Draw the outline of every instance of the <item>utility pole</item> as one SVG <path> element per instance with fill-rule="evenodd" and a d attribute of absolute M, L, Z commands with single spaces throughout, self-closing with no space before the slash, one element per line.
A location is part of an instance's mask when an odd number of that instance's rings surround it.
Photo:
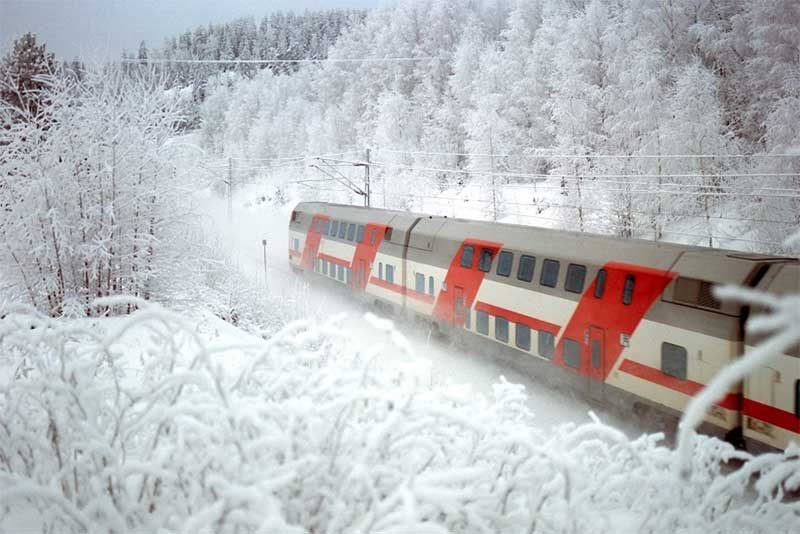
<path fill-rule="evenodd" d="M 232 157 L 229 157 L 228 161 L 227 200 L 227 212 L 228 220 L 232 221 L 233 204 L 232 201 L 233 174 L 233 166 Z"/>
<path fill-rule="evenodd" d="M 495 164 L 494 155 L 493 140 L 492 129 L 490 125 L 489 130 L 489 137 L 491 164 L 491 168 L 492 176 L 491 174 L 492 196 L 492 219 L 496 222 L 498 218 L 497 205 L 496 177 L 495 172 Z"/>
<path fill-rule="evenodd" d="M 265 288 L 269 289 L 268 288 L 267 267 L 267 240 L 262 238 L 263 256 L 264 269 L 265 283 Z"/>
<path fill-rule="evenodd" d="M 366 163 L 364 167 L 365 169 L 365 207 L 370 207 L 370 149 L 366 147 L 365 154 L 365 161 Z"/>

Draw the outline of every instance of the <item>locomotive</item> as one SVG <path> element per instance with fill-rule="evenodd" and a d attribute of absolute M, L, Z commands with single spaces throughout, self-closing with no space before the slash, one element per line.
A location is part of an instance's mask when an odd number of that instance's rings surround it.
<path fill-rule="evenodd" d="M 743 328 L 749 316 L 760 312 L 746 305 L 716 300 L 712 289 L 717 285 L 738 285 L 780 294 L 800 292 L 800 263 L 792 258 L 515 225 L 326 203 L 298 203 L 289 222 L 289 262 L 294 270 L 344 286 L 352 293 L 387 310 L 421 317 L 454 335 L 478 338 L 503 352 L 523 371 L 566 383 L 595 402 L 609 405 L 640 406 L 677 419 L 693 397 L 722 369 L 759 341 Z M 800 443 L 800 347 L 795 346 L 730 389 L 706 414 L 703 430 L 753 448 L 786 448 L 791 441 Z"/>

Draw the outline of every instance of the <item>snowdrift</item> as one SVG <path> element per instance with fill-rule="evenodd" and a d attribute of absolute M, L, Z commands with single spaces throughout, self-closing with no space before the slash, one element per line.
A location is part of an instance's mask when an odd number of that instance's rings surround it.
<path fill-rule="evenodd" d="M 128 318 L 64 322 L 22 309 L 6 310 L 0 324 L 0 530 L 23 532 L 45 528 L 52 532 L 185 532 L 189 533 L 308 532 L 443 533 L 447 532 L 574 533 L 611 532 L 786 532 L 800 525 L 800 503 L 784 495 L 800 486 L 800 448 L 753 458 L 715 439 L 695 438 L 688 476 L 679 472 L 676 452 L 661 445 L 659 435 L 645 435 L 633 440 L 600 422 L 543 432 L 526 406 L 523 388 L 504 382 L 496 385 L 493 399 L 469 396 L 457 390 L 419 385 L 411 373 L 391 372 L 372 365 L 372 354 L 354 352 L 337 319 L 321 326 L 296 321 L 266 341 L 250 336 L 223 335 L 211 341 L 186 317 L 139 301 L 140 310 Z M 403 355 L 410 350 L 398 332 L 389 332 Z"/>

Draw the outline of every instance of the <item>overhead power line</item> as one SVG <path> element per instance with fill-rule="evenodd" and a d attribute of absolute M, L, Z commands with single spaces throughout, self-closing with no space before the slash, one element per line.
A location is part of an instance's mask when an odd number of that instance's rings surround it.
<path fill-rule="evenodd" d="M 549 174 L 475 170 L 477 169 L 462 169 L 427 167 L 392 163 L 388 162 L 374 161 L 370 165 L 427 172 L 465 174 L 546 179 L 551 178 L 574 178 L 578 177 L 588 179 L 622 178 L 742 178 L 791 177 L 800 177 L 800 173 L 742 173 L 674 174 L 669 173 L 659 174 L 599 174 L 567 173 L 555 173 Z"/>
<path fill-rule="evenodd" d="M 424 56 L 422 57 L 395 57 L 373 58 L 331 58 L 313 59 L 309 58 L 297 59 L 193 59 L 178 59 L 156 58 L 139 59 L 137 58 L 125 58 L 118 60 L 123 63 L 146 64 L 165 64 L 169 63 L 182 64 L 296 64 L 319 63 L 378 63 L 401 62 L 416 62 L 437 60 L 441 58 L 434 56 Z"/>
<path fill-rule="evenodd" d="M 605 154 L 561 154 L 544 152 L 529 154 L 510 154 L 488 153 L 431 151 L 415 151 L 381 148 L 376 152 L 383 152 L 414 155 L 447 156 L 480 157 L 515 158 L 548 159 L 689 159 L 694 158 L 711 159 L 740 158 L 744 159 L 751 158 L 795 158 L 800 159 L 800 153 L 792 154 L 783 153 L 775 154 L 656 154 L 621 155 Z"/>
<path fill-rule="evenodd" d="M 635 215 L 658 217 L 655 212 L 636 210 L 616 210 L 610 207 L 580 206 L 573 204 L 556 203 L 545 200 L 538 203 L 534 202 L 527 203 L 508 201 L 503 201 L 501 205 L 542 209 L 559 208 L 577 210 L 591 211 L 614 214 L 623 211 Z M 771 223 L 776 224 L 797 225 L 796 221 L 771 219 L 762 219 L 742 217 L 731 217 L 711 215 L 704 215 L 692 213 L 671 211 L 660 217 L 666 219 L 666 215 L 672 218 L 676 217 L 703 220 L 707 219 L 725 221 Z M 437 200 L 442 200 L 450 202 L 459 202 L 465 205 L 477 203 L 482 204 L 489 204 L 493 201 L 489 199 L 483 199 L 437 196 L 433 195 L 423 195 L 411 193 L 398 193 L 392 196 Z"/>
<path fill-rule="evenodd" d="M 642 215 L 648 217 L 658 217 L 656 213 L 638 210 L 616 210 L 610 207 L 580 206 L 576 204 L 566 204 L 544 200 L 540 202 L 517 202 L 503 201 L 502 206 L 516 206 L 527 208 L 547 209 L 558 208 L 573 210 L 594 211 L 603 213 L 616 214 L 623 211 L 632 215 Z M 752 222 L 777 224 L 796 225 L 796 221 L 772 219 L 759 219 L 747 217 L 728 217 L 720 215 L 702 215 L 694 213 L 672 211 L 661 216 L 662 219 L 667 219 L 666 214 L 670 218 L 682 218 L 704 220 L 708 219 L 718 221 Z M 413 193 L 398 193 L 394 196 L 413 198 L 423 198 L 431 200 L 444 200 L 450 202 L 458 202 L 464 205 L 475 204 L 491 204 L 492 200 L 477 198 L 471 198 L 449 197 L 433 195 L 421 195 Z"/>
<path fill-rule="evenodd" d="M 674 235 L 699 239 L 703 240 L 711 238 L 719 241 L 723 240 L 741 242 L 761 245 L 782 246 L 782 244 L 777 242 L 755 240 L 737 237 L 722 236 L 715 234 L 697 234 L 686 232 L 669 230 L 661 228 L 660 230 L 662 234 Z M 588 226 L 595 225 L 633 231 L 641 231 L 652 232 L 653 228 L 646 226 L 622 225 L 607 221 L 593 221 L 589 220 L 584 223 Z M 544 215 L 516 212 L 505 212 L 506 215 L 516 216 L 525 218 L 545 220 L 562 224 L 569 222 L 561 218 L 551 217 Z M 400 198 L 415 197 L 420 195 L 406 195 L 400 194 Z M 397 198 L 397 196 L 390 196 L 386 198 Z"/>

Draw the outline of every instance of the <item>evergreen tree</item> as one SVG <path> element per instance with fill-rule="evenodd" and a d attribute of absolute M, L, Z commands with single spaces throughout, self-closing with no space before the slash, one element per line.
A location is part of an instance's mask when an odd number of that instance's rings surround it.
<path fill-rule="evenodd" d="M 26 33 L 14 42 L 12 49 L 3 59 L 0 65 L 0 76 L 2 76 L 2 86 L 0 86 L 0 98 L 3 104 L 4 113 L 10 113 L 12 121 L 31 120 L 38 117 L 46 103 L 42 96 L 43 90 L 50 85 L 49 77 L 55 74 L 56 66 L 54 53 L 47 53 L 45 43 L 37 44 L 36 37 L 33 33 Z"/>

